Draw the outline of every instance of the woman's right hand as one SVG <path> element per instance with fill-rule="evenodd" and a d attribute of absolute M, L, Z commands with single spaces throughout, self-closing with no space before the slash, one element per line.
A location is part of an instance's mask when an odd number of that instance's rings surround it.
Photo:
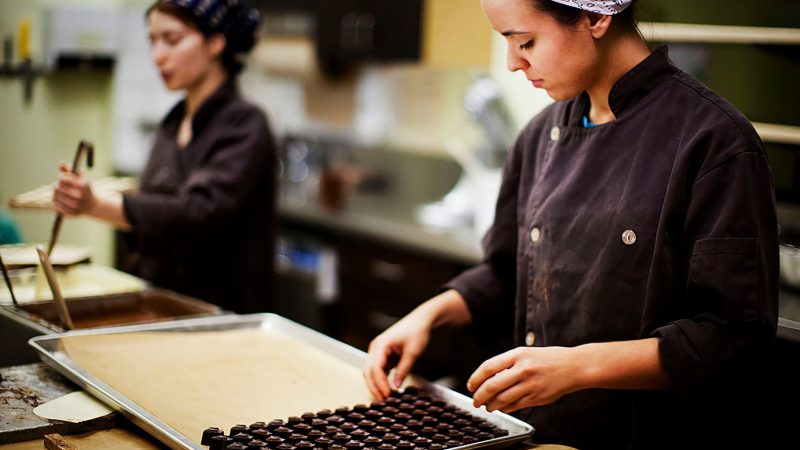
<path fill-rule="evenodd" d="M 440 326 L 462 326 L 471 322 L 471 315 L 461 294 L 451 289 L 427 301 L 379 335 L 370 343 L 367 360 L 363 369 L 363 375 L 370 390 L 375 398 L 381 400 L 390 395 L 392 390 L 387 374 L 394 367 L 395 372 L 392 384 L 396 387 L 400 387 L 416 361 L 428 344 L 432 330 Z"/>
<path fill-rule="evenodd" d="M 395 368 L 394 380 L 391 381 L 395 387 L 401 386 L 404 379 L 419 356 L 424 350 L 428 344 L 431 330 L 431 320 L 421 317 L 420 311 L 416 310 L 396 323 L 372 340 L 369 346 L 367 361 L 363 369 L 363 375 L 370 390 L 375 398 L 381 400 L 390 395 L 392 388 L 388 379 L 388 374 L 391 369 Z"/>
<path fill-rule="evenodd" d="M 53 200 L 54 206 L 57 212 L 68 216 L 74 216 L 89 213 L 96 200 L 93 192 L 89 183 L 85 178 L 78 174 L 73 174 L 70 170 L 70 166 L 62 162 L 58 170 L 60 171 L 58 181 L 53 194 Z"/>

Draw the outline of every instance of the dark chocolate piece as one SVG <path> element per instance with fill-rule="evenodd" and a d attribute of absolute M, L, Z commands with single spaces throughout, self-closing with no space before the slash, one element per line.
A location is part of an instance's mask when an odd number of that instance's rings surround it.
<path fill-rule="evenodd" d="M 217 436 L 211 437 L 211 441 L 210 445 L 209 450 L 225 450 L 228 445 L 234 442 L 232 438 L 224 435 Z"/>
<path fill-rule="evenodd" d="M 249 427 L 245 425 L 241 424 L 233 426 L 230 430 L 229 435 L 229 436 L 233 436 L 240 433 L 245 433 L 249 432 Z"/>
<path fill-rule="evenodd" d="M 368 406 L 364 404 L 357 404 L 351 409 L 356 412 L 363 413 L 369 410 L 369 406 Z"/>
<path fill-rule="evenodd" d="M 317 416 L 320 418 L 324 419 L 334 414 L 330 409 L 324 409 L 317 412 Z M 347 409 L 345 406 L 345 411 L 346 413 Z"/>
<path fill-rule="evenodd" d="M 419 432 L 421 435 L 426 436 L 432 436 L 435 434 L 437 434 L 437 430 L 435 428 L 428 426 L 424 426 Z"/>
<path fill-rule="evenodd" d="M 291 433 L 286 439 L 287 442 L 293 445 L 295 445 L 299 442 L 306 439 L 306 436 L 302 434 L 296 433 Z"/>
<path fill-rule="evenodd" d="M 343 417 L 336 415 L 334 415 L 329 417 L 325 420 L 327 421 L 329 425 L 340 427 L 342 425 L 341 424 L 345 423 L 345 419 Z"/>
<path fill-rule="evenodd" d="M 346 417 L 350 420 L 354 422 L 357 422 L 366 418 L 365 415 L 357 412 L 349 412 Z"/>
<path fill-rule="evenodd" d="M 332 446 L 335 442 L 333 440 L 325 437 L 322 437 L 315 440 L 314 439 L 314 444 L 319 447 L 323 448 L 327 448 Z"/>
<path fill-rule="evenodd" d="M 388 427 L 395 423 L 395 420 L 389 417 L 384 416 L 377 419 L 376 422 L 378 425 Z"/>
<path fill-rule="evenodd" d="M 311 421 L 311 427 L 320 430 L 324 430 L 327 425 L 328 427 L 328 421 L 320 418 L 316 418 Z"/>
<path fill-rule="evenodd" d="M 232 436 L 234 442 L 239 443 L 245 444 L 252 440 L 253 439 L 252 435 L 251 435 L 247 433 L 236 433 L 238 434 Z"/>
<path fill-rule="evenodd" d="M 343 416 L 347 415 L 350 411 L 350 408 L 346 406 L 341 406 L 343 407 L 336 408 L 335 413 L 337 415 Z"/>
<path fill-rule="evenodd" d="M 400 424 L 396 423 L 389 426 L 389 430 L 395 433 L 399 433 L 401 431 L 408 430 L 407 426 Z"/>
<path fill-rule="evenodd" d="M 256 439 L 254 439 L 247 443 L 247 450 L 260 450 L 267 445 L 264 441 Z"/>
<path fill-rule="evenodd" d="M 358 427 L 354 424 L 349 422 L 345 422 L 340 427 L 343 433 L 349 433 L 357 429 Z"/>
<path fill-rule="evenodd" d="M 396 450 L 396 447 L 387 443 L 383 443 L 385 444 L 381 444 L 378 448 L 378 450 Z"/>
<path fill-rule="evenodd" d="M 278 450 L 295 450 L 295 447 L 292 445 L 285 442 L 283 443 L 282 443 L 275 448 Z"/>
<path fill-rule="evenodd" d="M 425 448 L 429 447 L 432 443 L 432 441 L 431 440 L 420 436 L 416 438 L 412 441 L 414 445 L 421 448 Z"/>
<path fill-rule="evenodd" d="M 359 449 L 363 448 L 364 444 L 358 441 L 354 440 L 350 440 L 343 446 L 348 449 Z"/>
<path fill-rule="evenodd" d="M 313 428 L 307 423 L 299 423 L 297 424 L 296 424 L 292 427 L 294 431 L 295 432 L 301 434 L 307 434 Z"/>
<path fill-rule="evenodd" d="M 460 446 L 464 444 L 460 441 L 454 440 L 448 440 L 443 444 L 446 448 L 450 448 Z"/>
<path fill-rule="evenodd" d="M 275 448 L 276 448 L 285 441 L 281 438 L 276 435 L 271 435 L 273 436 L 268 437 L 265 441 L 268 447 Z"/>
<path fill-rule="evenodd" d="M 285 439 L 286 438 L 290 435 L 292 434 L 292 430 L 290 428 L 284 427 L 279 427 L 272 431 L 272 433 L 280 437 Z"/>
<path fill-rule="evenodd" d="M 247 450 L 247 446 L 245 444 L 237 443 L 233 443 L 228 445 L 225 449 L 228 450 Z"/>
<path fill-rule="evenodd" d="M 377 436 L 382 436 L 391 431 L 387 428 L 382 426 L 377 426 L 371 430 L 371 433 Z"/>
<path fill-rule="evenodd" d="M 306 441 L 301 441 L 296 444 L 296 449 L 313 449 L 315 445 L 310 442 Z"/>
<path fill-rule="evenodd" d="M 396 447 L 399 449 L 412 449 L 414 448 L 414 444 L 410 442 L 406 441 L 401 441 L 397 443 Z"/>
<path fill-rule="evenodd" d="M 249 426 L 249 430 L 252 431 L 258 429 L 264 429 L 268 426 L 267 425 L 265 422 L 259 421 L 254 423 Z"/>
<path fill-rule="evenodd" d="M 444 445 L 436 443 L 432 443 L 429 447 L 429 450 L 444 450 L 446 447 Z"/>
<path fill-rule="evenodd" d="M 337 427 L 333 426 L 327 426 L 324 431 L 327 435 L 333 435 L 341 432 L 341 429 Z"/>
<path fill-rule="evenodd" d="M 408 440 L 412 440 L 417 437 L 416 433 L 410 430 L 404 430 L 397 433 L 401 438 L 401 439 Z"/>
<path fill-rule="evenodd" d="M 356 429 L 350 433 L 350 435 L 353 440 L 362 441 L 367 438 L 370 434 L 367 432 L 363 430 L 359 429 Z"/>
<path fill-rule="evenodd" d="M 449 438 L 442 434 L 437 434 L 434 434 L 431 438 L 432 441 L 440 443 L 443 443 L 449 440 Z"/>
<path fill-rule="evenodd" d="M 381 439 L 375 436 L 367 436 L 362 442 L 367 446 L 373 447 L 377 447 L 382 443 Z"/>
<path fill-rule="evenodd" d="M 285 425 L 284 421 L 280 419 L 275 419 L 277 420 L 273 420 L 268 423 L 267 428 L 269 431 L 273 431 Z"/>
<path fill-rule="evenodd" d="M 312 429 L 307 433 L 307 437 L 311 440 L 313 441 L 317 439 L 325 436 L 325 434 L 323 431 L 316 429 Z"/>
<path fill-rule="evenodd" d="M 358 427 L 369 430 L 370 429 L 374 428 L 376 425 L 376 423 L 372 421 L 366 419 L 359 422 L 358 423 Z"/>
<path fill-rule="evenodd" d="M 303 421 L 302 420 L 300 417 L 296 416 L 290 416 L 289 418 L 288 416 L 287 423 L 289 425 L 294 425 Z"/>
<path fill-rule="evenodd" d="M 201 441 L 201 445 L 210 445 L 211 439 L 215 436 L 224 435 L 223 431 L 216 427 L 211 427 L 203 430 Z"/>
<path fill-rule="evenodd" d="M 306 412 L 301 415 L 301 420 L 306 423 L 310 423 L 315 417 L 316 419 L 316 414 L 311 412 Z"/>
<path fill-rule="evenodd" d="M 250 434 L 256 439 L 258 439 L 264 441 L 269 437 L 272 436 L 270 432 L 263 428 L 259 429 L 251 430 Z"/>

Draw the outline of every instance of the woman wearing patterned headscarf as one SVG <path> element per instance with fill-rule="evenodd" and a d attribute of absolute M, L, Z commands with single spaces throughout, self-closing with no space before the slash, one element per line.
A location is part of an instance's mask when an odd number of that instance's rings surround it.
<path fill-rule="evenodd" d="M 170 111 L 157 129 L 148 163 L 142 175 L 139 192 L 116 197 L 96 197 L 84 177 L 71 175 L 63 165 L 54 197 L 57 211 L 69 215 L 86 215 L 103 220 L 128 233 L 133 253 L 130 270 L 157 285 L 206 300 L 239 313 L 270 310 L 275 208 L 276 148 L 264 114 L 241 98 L 236 87 L 236 77 L 243 68 L 242 57 L 253 47 L 259 19 L 258 12 L 235 0 L 159 0 L 147 10 L 146 17 L 153 60 L 167 88 L 185 92 L 185 98 Z"/>
<path fill-rule="evenodd" d="M 742 448 L 760 434 L 753 398 L 762 359 L 777 331 L 777 227 L 771 175 L 762 142 L 747 119 L 733 106 L 671 63 L 664 47 L 651 52 L 637 31 L 630 0 L 481 0 L 492 27 L 507 40 L 507 65 L 556 100 L 528 124 L 511 150 L 497 204 L 494 226 L 484 238 L 484 263 L 449 282 L 450 289 L 420 306 L 372 341 L 363 376 L 376 398 L 391 393 L 386 373 L 398 360 L 392 384 L 399 386 L 436 327 L 470 325 L 485 338 L 513 331 L 516 347 L 483 363 L 466 383 L 476 406 L 516 413 L 535 427 L 534 440 L 567 444 L 583 449 Z"/>

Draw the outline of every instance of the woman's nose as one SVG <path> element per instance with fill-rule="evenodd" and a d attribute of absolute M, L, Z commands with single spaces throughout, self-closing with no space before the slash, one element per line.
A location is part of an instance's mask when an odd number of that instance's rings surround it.
<path fill-rule="evenodd" d="M 524 58 L 518 55 L 514 49 L 512 45 L 509 45 L 507 53 L 507 67 L 509 71 L 514 72 L 518 70 L 524 70 L 529 66 L 529 62 Z"/>
<path fill-rule="evenodd" d="M 167 53 L 165 46 L 157 41 L 152 44 L 151 51 L 151 56 L 155 64 L 159 65 L 165 61 Z"/>

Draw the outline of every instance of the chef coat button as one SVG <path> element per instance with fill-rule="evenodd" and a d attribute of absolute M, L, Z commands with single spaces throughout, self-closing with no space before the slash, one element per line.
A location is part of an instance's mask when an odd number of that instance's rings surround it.
<path fill-rule="evenodd" d="M 560 138 L 560 134 L 561 134 L 559 126 L 555 126 L 551 128 L 550 133 L 550 137 L 552 141 L 558 141 Z"/>
<path fill-rule="evenodd" d="M 622 234 L 622 240 L 625 245 L 633 245 L 636 241 L 637 237 L 636 233 L 632 230 L 625 230 Z"/>
<path fill-rule="evenodd" d="M 535 243 L 539 241 L 541 237 L 541 232 L 540 228 L 536 227 L 533 227 L 530 232 L 530 237 L 532 242 Z"/>
<path fill-rule="evenodd" d="M 535 335 L 532 331 L 529 331 L 526 336 L 525 338 L 525 342 L 527 346 L 533 346 L 536 340 Z"/>

